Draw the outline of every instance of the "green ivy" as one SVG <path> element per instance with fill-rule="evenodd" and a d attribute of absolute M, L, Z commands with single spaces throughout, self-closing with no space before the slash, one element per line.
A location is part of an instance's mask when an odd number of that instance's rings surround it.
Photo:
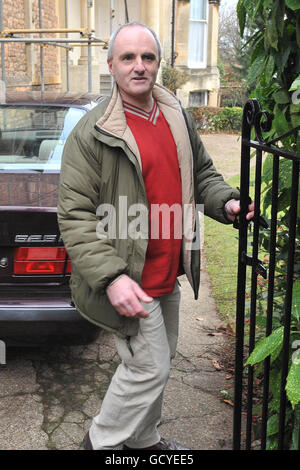
<path fill-rule="evenodd" d="M 241 36 L 250 36 L 249 41 L 252 50 L 251 63 L 248 74 L 248 82 L 254 89 L 251 95 L 260 101 L 262 108 L 274 116 L 271 132 L 265 134 L 266 139 L 274 139 L 300 125 L 300 0 L 238 0 L 237 11 Z M 286 285 L 286 271 L 289 241 L 289 219 L 291 192 L 291 161 L 281 159 L 280 163 L 278 212 L 278 232 L 276 252 L 276 278 L 277 284 L 274 302 L 274 329 L 270 336 L 257 342 L 254 350 L 247 361 L 248 366 L 260 363 L 270 355 L 272 366 L 270 376 L 271 401 L 268 408 L 271 412 L 268 424 L 268 449 L 274 449 L 276 441 L 281 379 L 284 311 L 284 301 Z M 287 433 L 290 448 L 294 449 L 298 440 L 300 417 L 300 366 L 294 356 L 293 341 L 300 340 L 300 248 L 297 240 L 296 245 L 293 288 L 290 357 L 286 388 L 288 401 L 287 418 Z M 262 179 L 262 211 L 265 218 L 270 219 L 272 183 L 272 156 L 268 156 L 264 161 Z M 300 141 L 299 133 L 280 140 L 279 144 L 289 150 L 300 154 Z M 261 234 L 260 243 L 262 249 L 268 249 L 270 233 L 265 229 Z M 300 196 L 298 203 L 298 216 L 300 219 Z M 300 231 L 298 222 L 297 238 L 299 241 Z"/>

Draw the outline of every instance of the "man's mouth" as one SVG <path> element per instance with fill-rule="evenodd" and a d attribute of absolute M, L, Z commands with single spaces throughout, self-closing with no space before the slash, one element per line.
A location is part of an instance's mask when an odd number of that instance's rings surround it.
<path fill-rule="evenodd" d="M 133 79 L 131 80 L 138 81 L 145 81 L 148 79 L 145 77 L 133 77 Z"/>

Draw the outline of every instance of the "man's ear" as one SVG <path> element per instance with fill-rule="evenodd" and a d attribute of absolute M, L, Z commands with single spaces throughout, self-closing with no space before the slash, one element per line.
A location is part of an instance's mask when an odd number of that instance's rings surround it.
<path fill-rule="evenodd" d="M 112 66 L 112 61 L 111 59 L 107 59 L 108 68 L 110 73 L 112 74 L 110 75 L 113 75 Z"/>

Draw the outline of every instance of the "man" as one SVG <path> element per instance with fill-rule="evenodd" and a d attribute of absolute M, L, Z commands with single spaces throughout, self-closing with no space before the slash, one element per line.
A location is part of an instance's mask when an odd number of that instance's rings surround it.
<path fill-rule="evenodd" d="M 114 332 L 118 352 L 122 360 L 112 380 L 99 413 L 94 419 L 84 441 L 85 449 L 147 449 L 152 450 L 187 449 L 181 445 L 161 438 L 157 429 L 161 414 L 163 391 L 169 375 L 171 357 L 175 355 L 178 332 L 179 292 L 177 274 L 185 272 L 197 299 L 199 283 L 199 248 L 191 249 L 196 217 L 196 203 L 203 204 L 207 214 L 224 223 L 230 223 L 239 211 L 239 193 L 228 186 L 216 171 L 202 144 L 197 131 L 173 94 L 156 83 L 161 57 L 161 46 L 154 32 L 144 25 L 137 23 L 130 23 L 119 28 L 111 38 L 108 51 L 108 67 L 116 82 L 111 98 L 104 100 L 79 122 L 67 141 L 63 157 L 58 213 L 61 232 L 67 250 L 72 260 L 72 294 L 76 306 L 83 316 L 104 328 Z M 163 236 L 163 226 L 152 237 L 154 206 L 163 205 L 167 207 L 190 208 L 180 238 L 176 235 L 178 220 L 175 215 L 168 219 L 169 238 Z M 146 229 L 142 227 L 138 236 L 129 236 L 130 209 L 138 204 L 150 210 Z M 111 218 L 117 227 L 106 236 L 101 222 L 103 203 L 107 209 L 112 205 Z M 123 209 L 124 197 L 127 203 L 129 224 Z"/>

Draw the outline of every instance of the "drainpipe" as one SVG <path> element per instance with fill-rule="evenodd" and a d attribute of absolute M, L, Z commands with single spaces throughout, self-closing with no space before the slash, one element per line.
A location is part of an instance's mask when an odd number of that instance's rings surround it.
<path fill-rule="evenodd" d="M 110 0 L 110 36 L 111 36 L 113 32 L 113 28 L 114 12 L 114 0 Z M 113 89 L 114 81 L 113 77 L 111 75 L 111 89 Z"/>
<path fill-rule="evenodd" d="M 129 18 L 128 7 L 127 0 L 124 0 L 125 8 L 125 22 L 128 23 L 129 23 Z"/>
<path fill-rule="evenodd" d="M 89 40 L 88 45 L 88 92 L 91 93 L 92 91 L 92 54 L 91 43 L 90 41 L 92 37 L 95 33 L 94 28 L 94 0 L 88 0 L 87 3 L 87 14 L 88 36 Z"/>
<path fill-rule="evenodd" d="M 172 27 L 171 34 L 171 67 L 174 68 L 175 60 L 175 0 L 172 0 L 172 16 L 171 23 Z"/>

